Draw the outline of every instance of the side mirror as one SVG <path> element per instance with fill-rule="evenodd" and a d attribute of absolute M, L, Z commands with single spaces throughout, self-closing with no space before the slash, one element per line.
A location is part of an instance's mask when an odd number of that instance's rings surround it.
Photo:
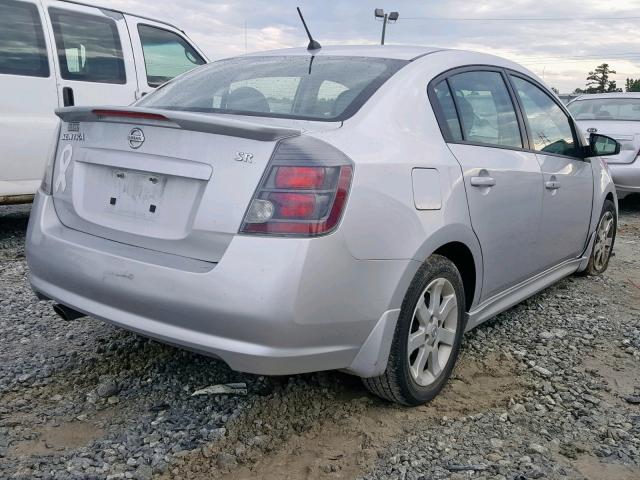
<path fill-rule="evenodd" d="M 616 155 L 620 153 L 621 146 L 619 142 L 612 138 L 607 136 L 595 133 L 591 133 L 589 139 L 589 151 L 587 157 L 598 156 L 609 156 Z"/>

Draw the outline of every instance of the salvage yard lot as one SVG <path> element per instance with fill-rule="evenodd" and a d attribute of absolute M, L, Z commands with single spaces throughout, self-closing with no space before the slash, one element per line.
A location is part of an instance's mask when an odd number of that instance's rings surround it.
<path fill-rule="evenodd" d="M 466 335 L 456 373 L 443 393 L 433 403 L 413 410 L 387 404 L 366 394 L 357 379 L 335 372 L 283 377 L 263 377 L 233 372 L 219 361 L 160 344 L 92 319 L 64 322 L 53 313 L 50 302 L 38 302 L 29 287 L 23 246 L 29 207 L 0 207 L 0 478 L 348 478 L 383 479 L 496 478 L 640 479 L 640 203 L 629 202 L 622 208 L 615 253 L 609 269 L 602 278 L 569 277 Z M 246 383 L 247 394 L 191 396 L 194 391 L 214 384 Z"/>

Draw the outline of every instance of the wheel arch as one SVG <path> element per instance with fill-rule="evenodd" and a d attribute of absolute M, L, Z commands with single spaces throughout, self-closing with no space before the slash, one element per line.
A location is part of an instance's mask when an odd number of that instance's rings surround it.
<path fill-rule="evenodd" d="M 476 305 L 479 299 L 482 285 L 483 269 L 481 247 L 474 232 L 466 225 L 455 224 L 444 227 L 433 234 L 429 238 L 416 253 L 413 259 L 423 262 L 432 255 L 437 254 L 448 258 L 456 267 L 461 275 L 465 292 L 466 312 Z"/>
<path fill-rule="evenodd" d="M 606 194 L 605 199 L 605 200 L 609 200 L 615 204 L 614 196 L 612 192 L 610 191 Z"/>
<path fill-rule="evenodd" d="M 474 301 L 477 278 L 475 262 L 471 250 L 462 242 L 453 241 L 446 244 L 437 249 L 433 254 L 442 256 L 453 262 L 461 276 L 465 294 L 465 311 L 469 311 Z"/>

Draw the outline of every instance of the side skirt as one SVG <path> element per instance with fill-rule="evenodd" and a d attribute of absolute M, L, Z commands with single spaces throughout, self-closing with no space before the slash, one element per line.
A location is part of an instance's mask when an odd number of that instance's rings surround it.
<path fill-rule="evenodd" d="M 584 259 L 583 257 L 566 261 L 500 293 L 488 299 L 469 312 L 466 331 L 470 330 L 500 313 L 517 304 L 561 279 L 570 275 L 577 271 Z"/>

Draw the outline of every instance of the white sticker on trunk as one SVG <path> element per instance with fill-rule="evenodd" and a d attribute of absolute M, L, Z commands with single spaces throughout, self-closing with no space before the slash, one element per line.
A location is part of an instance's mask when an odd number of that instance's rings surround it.
<path fill-rule="evenodd" d="M 70 164 L 73 152 L 71 144 L 67 144 L 63 150 L 60 156 L 60 168 L 59 173 L 56 180 L 55 187 L 56 192 L 60 191 L 64 192 L 67 186 L 66 181 L 66 171 Z"/>

